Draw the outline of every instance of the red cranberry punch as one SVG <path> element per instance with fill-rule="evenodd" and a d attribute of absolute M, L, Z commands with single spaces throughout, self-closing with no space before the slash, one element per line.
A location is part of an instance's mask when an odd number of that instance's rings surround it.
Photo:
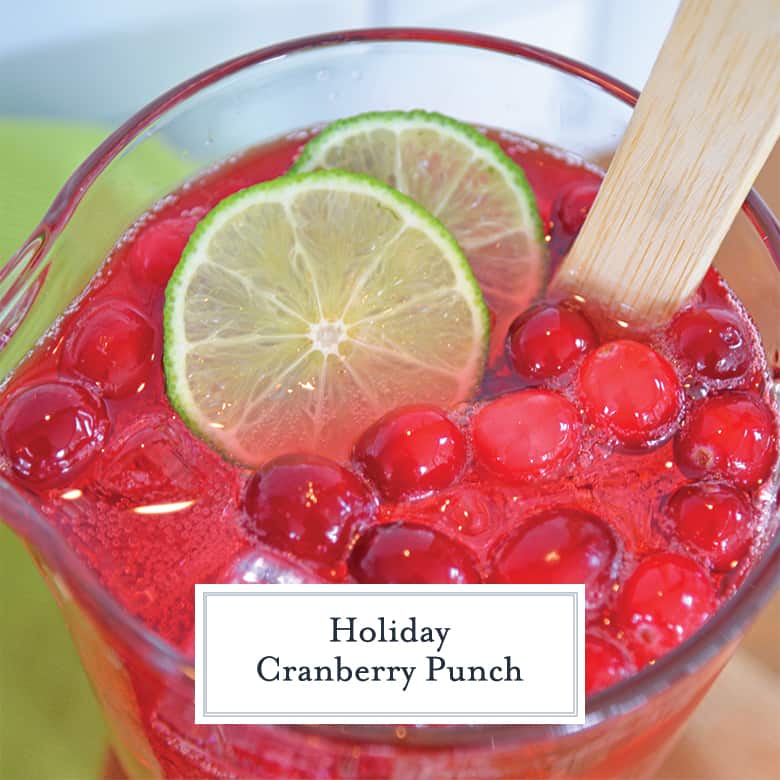
<path fill-rule="evenodd" d="M 693 299 L 668 324 L 619 334 L 574 297 L 555 296 L 546 283 L 578 233 L 602 178 L 601 160 L 630 116 L 631 91 L 599 73 L 546 52 L 477 35 L 380 29 L 286 43 L 226 63 L 161 97 L 122 127 L 74 175 L 29 241 L 1 272 L 0 512 L 27 542 L 61 605 L 111 727 L 113 747 L 128 777 L 638 777 L 650 774 L 780 576 L 777 518 L 778 411 L 774 375 L 780 246 L 776 219 L 752 192 L 725 248 Z M 586 583 L 586 724 L 572 729 L 475 726 L 373 727 L 195 726 L 192 721 L 193 586 L 200 583 Z M 588 122 L 561 124 L 561 108 L 573 93 L 587 110 Z M 483 86 L 517 86 L 510 103 Z"/>

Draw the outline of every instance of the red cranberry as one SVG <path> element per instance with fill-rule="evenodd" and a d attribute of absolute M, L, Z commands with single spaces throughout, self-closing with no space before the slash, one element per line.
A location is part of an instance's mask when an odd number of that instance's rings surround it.
<path fill-rule="evenodd" d="M 445 488 L 452 484 L 464 468 L 466 460 L 466 446 L 463 434 L 438 408 L 426 405 L 404 407 L 390 412 L 369 428 L 360 438 L 355 449 L 355 458 L 363 467 L 368 478 L 373 481 L 386 498 L 394 500 Z"/>
<path fill-rule="evenodd" d="M 72 372 L 97 384 L 108 398 L 123 397 L 137 390 L 148 374 L 154 355 L 154 331 L 145 318 L 135 310 L 116 301 L 94 310 L 79 320 L 65 342 L 61 359 L 61 367 L 66 371 Z"/>
<path fill-rule="evenodd" d="M 356 476 L 338 464 L 323 457 L 308 455 L 287 455 L 272 460 L 249 478 L 244 498 L 244 505 L 251 521 L 251 531 L 256 538 L 271 546 L 307 559 L 334 563 L 345 553 L 350 543 L 354 523 L 371 519 L 375 510 L 375 503 L 368 490 Z"/>
<path fill-rule="evenodd" d="M 597 195 L 601 183 L 600 180 L 581 183 L 576 183 L 563 190 L 554 202 L 551 211 L 551 251 L 557 257 L 563 257 L 569 250 L 582 226 Z"/>
<path fill-rule="evenodd" d="M 751 350 L 739 318 L 732 312 L 722 308 L 706 307 L 696 307 L 684 311 L 675 318 L 669 329 L 669 334 L 674 345 L 684 361 L 692 370 L 705 377 L 716 380 L 727 380 L 742 376 L 751 365 Z"/>
<path fill-rule="evenodd" d="M 547 390 L 526 390 L 497 398 L 482 407 L 473 418 L 473 439 L 476 457 L 483 464 L 505 478 L 522 479 L 554 475 L 571 462 L 577 451 L 581 426 L 577 409 L 561 395 Z"/>
<path fill-rule="evenodd" d="M 139 281 L 148 282 L 161 287 L 165 286 L 178 262 L 193 230 L 199 221 L 199 217 L 189 216 L 182 216 L 165 219 L 142 228 L 130 248 L 129 261 L 132 272 Z"/>
<path fill-rule="evenodd" d="M 86 388 L 75 385 L 51 382 L 29 387 L 14 395 L 3 411 L 0 433 L 3 448 L 17 476 L 39 487 L 50 487 L 63 484 L 80 472 L 101 450 L 109 425 L 103 403 Z"/>
<path fill-rule="evenodd" d="M 729 571 L 747 551 L 752 539 L 751 512 L 749 504 L 741 492 L 727 485 L 702 483 L 680 487 L 669 499 L 667 510 L 674 524 L 676 536 L 689 548 L 707 557 L 718 571 Z"/>
<path fill-rule="evenodd" d="M 602 594 L 598 593 L 611 579 L 617 555 L 617 543 L 611 530 L 601 519 L 587 512 L 571 508 L 558 508 L 545 511 L 526 521 L 499 544 L 492 556 L 491 581 L 505 583 L 585 583 L 588 604 L 596 602 Z"/>
<path fill-rule="evenodd" d="M 530 382 L 540 382 L 557 376 L 569 369 L 597 344 L 597 336 L 592 326 L 582 314 L 562 304 L 541 304 L 532 308 L 515 320 L 510 329 L 507 345 L 509 361 L 519 375 Z"/>
<path fill-rule="evenodd" d="M 777 453 L 775 421 L 771 409 L 758 397 L 748 392 L 731 392 L 709 398 L 694 409 L 677 435 L 675 442 L 675 455 L 678 466 L 683 473 L 692 478 L 713 477 L 727 480 L 747 488 L 755 487 L 767 479 L 775 462 Z"/>
<path fill-rule="evenodd" d="M 695 562 L 681 555 L 670 553 L 657 553 L 646 558 L 640 563 L 621 589 L 617 603 L 616 616 L 619 623 L 630 632 L 635 644 L 638 657 L 645 662 L 655 659 L 672 649 L 694 633 L 714 611 L 715 605 L 714 587 L 706 572 Z"/>
<path fill-rule="evenodd" d="M 423 584 L 458 584 L 479 583 L 481 579 L 474 562 L 467 549 L 448 537 L 426 526 L 409 522 L 398 522 L 372 527 L 359 538 L 350 555 L 348 563 L 349 572 L 356 581 L 364 583 Z"/>
<path fill-rule="evenodd" d="M 673 434 L 671 429 L 679 414 L 681 406 L 681 388 L 674 369 L 662 356 L 645 344 L 629 340 L 618 340 L 601 345 L 587 357 L 580 370 L 579 381 L 582 398 L 587 417 L 595 424 L 608 430 L 623 445 L 630 448 L 643 448 L 653 445 Z"/>
<path fill-rule="evenodd" d="M 724 283 L 722 278 L 715 268 L 711 267 L 707 271 L 698 291 L 698 297 L 703 304 L 708 306 L 712 305 L 719 306 L 727 305 L 729 298 L 728 291 Z"/>
<path fill-rule="evenodd" d="M 591 694 L 608 687 L 630 676 L 635 670 L 635 665 L 628 652 L 614 641 L 598 634 L 589 632 L 586 634 L 585 655 L 586 677 L 586 694 Z"/>

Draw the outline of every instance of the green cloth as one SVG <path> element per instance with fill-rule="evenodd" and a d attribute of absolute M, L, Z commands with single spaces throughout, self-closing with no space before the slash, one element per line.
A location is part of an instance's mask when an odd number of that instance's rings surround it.
<path fill-rule="evenodd" d="M 0 630 L 0 780 L 88 780 L 99 777 L 106 745 L 106 729 L 56 604 L 20 541 L 0 522 L 0 591 L 4 595 Z M 130 222 L 161 196 L 175 188 L 199 163 L 153 137 L 138 144 L 118 169 L 112 166 L 91 189 L 70 224 L 70 241 L 48 273 L 40 300 L 16 335 L 27 329 L 28 344 L 33 342 L 60 309 L 81 289 L 91 272 L 74 273 L 67 263 L 80 261 L 84 242 L 100 254 L 94 259 L 97 264 L 111 245 Z M 66 179 L 106 136 L 106 129 L 87 125 L 0 117 L 0 263 L 5 263 L 32 233 Z M 26 352 L 15 340 L 2 357 L 12 365 Z"/>
<path fill-rule="evenodd" d="M 0 376 L 4 375 L 20 361 L 53 321 L 82 290 L 126 228 L 155 202 L 175 189 L 200 164 L 185 151 L 181 153 L 157 136 L 142 137 L 104 169 L 84 193 L 66 228 L 50 246 L 48 256 L 51 262 L 41 291 L 11 340 L 0 354 Z M 12 234 L 8 252 L 17 248 L 34 227 L 63 181 L 104 134 L 99 130 L 71 125 L 0 121 L 0 214 L 1 230 Z M 0 259 L 3 255 L 4 234 L 0 232 Z"/>
<path fill-rule="evenodd" d="M 0 636 L 0 779 L 5 780 L 88 780 L 99 777 L 107 736 L 98 708 L 54 600 L 20 541 L 0 522 L 0 590 L 3 602 Z M 105 136 L 104 129 L 78 125 L 5 119 L 0 118 L 0 262 L 6 261 L 35 228 L 64 181 Z"/>
<path fill-rule="evenodd" d="M 106 131 L 100 128 L 75 124 L 33 120 L 21 120 L 0 117 L 0 260 L 5 261 L 24 241 L 37 225 L 66 179 L 106 136 Z"/>

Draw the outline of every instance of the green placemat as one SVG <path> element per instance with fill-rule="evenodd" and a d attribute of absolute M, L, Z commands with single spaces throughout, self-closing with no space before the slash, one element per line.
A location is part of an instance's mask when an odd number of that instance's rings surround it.
<path fill-rule="evenodd" d="M 69 123 L 4 118 L 0 116 L 0 228 L 0 261 L 5 261 L 22 243 L 37 225 L 66 179 L 106 136 L 108 132 L 101 128 Z"/>
<path fill-rule="evenodd" d="M 107 733 L 59 611 L 21 543 L 0 523 L 0 590 L 4 597 L 0 638 L 0 780 L 88 780 L 99 776 Z M 66 179 L 108 133 L 102 128 L 80 124 L 0 118 L 0 263 L 4 263 L 32 232 Z M 81 258 L 79 241 L 112 245 L 114 227 L 119 231 L 160 196 L 174 188 L 198 163 L 184 158 L 162 139 L 145 139 L 117 169 L 101 174 L 100 184 L 83 200 L 70 225 L 70 250 L 63 249 L 47 277 L 34 322 L 27 322 L 17 331 L 43 329 L 77 291 L 66 263 Z M 12 340 L 4 356 L 14 363 L 14 349 L 19 340 Z"/>
<path fill-rule="evenodd" d="M 6 526 L 0 524 L 0 586 L 4 599 L 2 634 L 0 638 L 0 777 L 4 780 L 91 780 L 98 777 L 105 746 L 105 730 L 98 708 L 55 602 L 21 543 Z"/>
<path fill-rule="evenodd" d="M 3 594 L 3 618 L 0 633 L 0 777 L 4 780 L 87 780 L 98 777 L 105 745 L 105 726 L 58 609 L 24 547 L 8 528 L 0 523 L 0 590 Z M 6 261 L 34 229 L 64 181 L 105 136 L 104 129 L 70 124 L 0 119 L 0 262 Z"/>

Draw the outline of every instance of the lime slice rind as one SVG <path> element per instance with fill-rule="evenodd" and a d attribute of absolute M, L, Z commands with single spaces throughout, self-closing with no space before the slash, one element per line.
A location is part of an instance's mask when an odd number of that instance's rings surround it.
<path fill-rule="evenodd" d="M 282 452 L 311 450 L 344 458 L 355 435 L 391 407 L 424 400 L 450 407 L 471 396 L 481 380 L 489 333 L 489 315 L 465 255 L 447 230 L 411 199 L 369 177 L 335 171 L 287 176 L 246 189 L 222 201 L 196 228 L 166 289 L 164 366 L 170 402 L 192 430 L 229 457 L 252 467 Z"/>
<path fill-rule="evenodd" d="M 511 186 L 523 193 L 524 197 L 521 203 L 525 206 L 526 224 L 531 225 L 533 238 L 542 246 L 545 242 L 544 227 L 536 205 L 535 196 L 524 172 L 503 150 L 500 145 L 472 126 L 441 113 L 417 109 L 408 111 L 384 111 L 370 112 L 334 121 L 306 144 L 288 173 L 293 174 L 313 171 L 321 167 L 330 150 L 342 142 L 345 135 L 356 135 L 380 126 L 396 134 L 403 128 L 433 127 L 443 133 L 466 138 L 485 160 L 495 164 L 499 172 Z M 451 177 L 446 195 L 451 195 L 461 183 L 459 179 Z M 386 182 L 405 194 L 407 181 Z M 430 212 L 435 214 L 435 209 L 428 208 Z"/>

